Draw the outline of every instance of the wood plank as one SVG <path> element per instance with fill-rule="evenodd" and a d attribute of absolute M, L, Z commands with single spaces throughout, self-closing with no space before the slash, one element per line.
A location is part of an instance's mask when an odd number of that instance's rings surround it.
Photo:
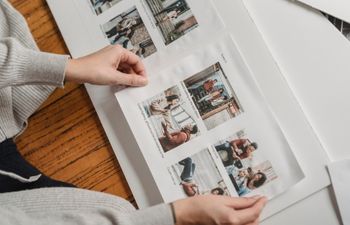
<path fill-rule="evenodd" d="M 80 84 L 72 83 L 68 83 L 67 81 L 64 88 L 57 88 L 51 95 L 41 106 L 38 110 L 42 110 L 41 109 L 46 107 L 52 104 L 64 96 L 68 94 L 81 86 Z"/>
<path fill-rule="evenodd" d="M 42 51 L 60 54 L 65 54 L 69 55 L 69 52 L 66 46 L 52 15 L 45 0 L 33 0 L 29 1 L 17 0 L 10 0 L 10 1 L 16 9 L 20 11 L 27 21 L 30 29 L 33 35 L 36 42 L 41 50 Z M 67 83 L 64 89 L 57 89 L 41 107 L 42 108 L 47 106 L 54 102 L 79 86 L 79 84 Z"/>
<path fill-rule="evenodd" d="M 22 0 L 10 0 L 14 7 L 24 16 L 28 23 L 30 29 L 33 35 L 36 42 L 41 50 L 47 52 L 63 54 L 70 54 L 65 44 L 57 26 L 51 13 L 45 0 L 32 0 L 28 1 Z"/>
<path fill-rule="evenodd" d="M 127 198 L 131 197 L 130 191 L 125 182 L 125 179 L 110 146 L 107 138 L 102 128 L 92 105 L 83 86 L 81 86 L 53 104 L 37 112 L 31 119 L 26 133 L 17 140 L 18 146 L 25 158 L 46 174 L 51 177 L 71 183 L 83 188 L 111 193 Z"/>
<path fill-rule="evenodd" d="M 31 163 L 37 167 L 44 173 L 56 179 L 72 183 L 81 188 L 105 192 L 123 197 L 135 204 L 134 199 L 119 165 L 87 94 L 84 86 L 76 84 L 68 83 L 64 89 L 57 89 L 29 120 L 29 125 L 27 129 L 16 141 L 21 153 Z M 60 54 L 69 54 L 67 49 L 46 3 L 45 0 L 33 0 L 29 1 L 21 0 L 9 0 L 17 10 L 19 10 L 26 19 L 40 50 Z"/>

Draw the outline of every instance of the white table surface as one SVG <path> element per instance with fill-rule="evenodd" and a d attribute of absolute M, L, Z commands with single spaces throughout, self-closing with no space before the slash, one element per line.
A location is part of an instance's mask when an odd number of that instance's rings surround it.
<path fill-rule="evenodd" d="M 350 69 L 348 65 L 350 57 L 350 43 L 326 20 L 318 12 L 303 5 L 285 0 L 248 0 L 246 4 L 261 32 L 283 74 L 290 84 L 311 124 L 332 160 L 338 160 L 344 158 L 350 158 L 350 153 L 346 148 L 349 135 L 347 130 L 350 120 L 348 114 L 350 104 L 347 103 L 350 96 Z M 263 222 L 263 224 L 304 225 L 316 224 L 325 225 L 336 225 L 341 223 L 332 188 L 325 189 L 290 207 L 282 212 Z M 297 30 L 308 29 L 313 32 L 305 34 Z"/>
<path fill-rule="evenodd" d="M 348 86 L 350 77 L 350 67 L 347 69 L 347 61 L 350 57 L 350 44 L 325 20 L 318 14 L 300 4 L 286 0 L 244 0 L 244 1 L 275 60 L 285 78 L 291 86 L 311 125 L 314 129 L 324 148 L 328 150 L 329 159 L 337 159 L 349 156 L 346 150 L 343 146 L 347 140 L 346 125 L 350 123 L 350 119 L 347 115 L 350 109 L 347 98 L 350 94 Z M 137 148 L 134 144 L 131 132 L 126 129 L 127 125 L 119 108 L 110 102 L 115 101 L 112 90 L 108 88 L 96 88 L 88 85 L 87 89 L 108 137 L 117 155 L 126 177 L 140 179 L 128 179 L 134 194 L 141 201 L 151 205 L 161 201 L 157 193 L 157 189 L 151 181 L 143 178 L 150 176 L 146 167 L 140 170 L 130 166 L 132 161 L 138 161 L 137 165 L 143 165 L 143 158 L 134 156 L 130 151 Z M 340 223 L 330 189 L 326 188 L 293 205 L 263 222 L 266 225 L 308 225 L 312 224 L 329 225 L 336 225 Z M 72 53 L 76 57 L 84 52 L 79 50 L 79 45 L 71 35 L 71 28 L 81 28 L 77 26 L 66 26 L 76 22 L 62 16 L 58 22 Z M 74 10 L 66 7 L 57 7 L 65 4 L 70 5 L 70 0 L 58 1 L 48 0 L 55 15 L 65 15 L 70 10 L 73 15 Z M 237 0 L 218 0 L 218 4 L 224 2 L 228 4 Z M 308 29 L 313 31 L 306 34 L 300 32 Z M 300 188 L 295 188 L 293 194 L 298 191 L 303 192 Z M 229 20 L 230 10 L 227 6 L 227 15 Z M 119 149 L 131 149 L 128 151 L 123 151 Z M 325 107 L 325 101 L 329 107 Z M 321 183 L 327 183 L 324 179 Z"/>
<path fill-rule="evenodd" d="M 282 15 L 275 15 L 279 18 L 275 20 L 270 20 L 274 13 L 288 14 L 289 13 L 302 13 L 304 17 L 309 15 L 318 17 L 318 15 L 303 8 L 299 9 L 300 5 L 296 5 L 285 0 L 251 0 L 247 2 L 247 7 L 255 16 L 259 23 L 257 24 L 270 50 L 274 57 L 278 53 L 279 60 L 285 63 L 277 65 L 281 68 L 282 75 L 288 76 L 288 82 L 293 85 L 299 87 L 302 80 L 295 79 L 296 75 L 293 70 L 294 63 L 299 60 L 304 60 L 308 57 L 313 56 L 315 52 L 305 50 L 298 60 L 289 56 L 296 56 L 295 53 L 284 54 L 283 47 L 281 52 L 274 44 L 281 38 L 285 38 L 283 43 L 279 46 L 287 46 L 289 41 L 296 41 L 281 36 L 279 30 L 282 25 L 287 26 L 295 26 L 295 24 L 291 25 L 287 23 L 293 23 L 293 20 L 282 20 Z M 279 224 L 288 225 L 308 225 L 312 224 L 329 225 L 334 225 L 341 224 L 336 209 L 336 205 L 332 193 L 331 188 L 326 188 L 320 191 L 265 220 L 262 224 L 267 225 L 275 225 Z M 89 92 L 101 120 L 114 149 L 118 149 L 116 153 L 125 173 L 127 177 L 131 178 L 136 177 L 147 177 L 147 175 L 143 176 L 142 173 L 147 173 L 147 170 L 140 170 L 130 166 L 131 155 L 127 152 L 119 150 L 124 147 L 124 139 L 130 138 L 131 134 L 125 134 L 125 136 L 116 138 L 113 134 L 121 134 L 116 127 L 120 127 L 121 118 L 118 125 L 111 123 L 106 123 L 109 119 L 110 115 L 120 111 L 111 104 L 112 98 L 107 92 L 105 96 L 102 95 L 102 89 L 94 90 L 94 88 L 88 86 Z M 139 200 L 148 204 L 153 204 L 158 202 L 156 187 L 153 188 L 154 192 L 145 194 L 144 191 L 150 190 L 151 183 L 147 184 L 147 180 L 129 179 L 128 182 L 132 184 L 131 187 L 148 187 L 143 189 L 137 188 L 132 188 L 134 194 Z M 317 105 L 305 101 L 311 97 L 306 90 L 293 88 L 294 93 L 302 104 L 303 108 L 309 110 L 308 112 L 317 112 Z M 307 39 L 300 36 L 301 45 L 305 47 Z M 305 24 L 305 21 L 299 20 L 299 26 L 312 24 Z M 310 64 L 302 69 L 313 68 L 315 65 Z M 321 88 L 326 81 L 317 83 Z M 312 82 L 313 77 L 309 77 L 308 82 Z M 312 120 L 314 127 L 318 121 Z M 321 44 L 322 40 L 316 43 L 316 46 Z M 308 119 L 312 118 L 313 115 L 308 114 Z M 283 69 L 288 66 L 288 73 Z M 336 39 L 342 37 L 335 34 Z M 321 67 L 317 67 L 321 71 L 325 69 Z M 221 0 L 220 5 L 226 0 Z M 332 26 L 327 27 L 332 30 Z M 296 48 L 292 50 L 299 51 Z M 323 38 L 328 39 L 329 36 Z"/>

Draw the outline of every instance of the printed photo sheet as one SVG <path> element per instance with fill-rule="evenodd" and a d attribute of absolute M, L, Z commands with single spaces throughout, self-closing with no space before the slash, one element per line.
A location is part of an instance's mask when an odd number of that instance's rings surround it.
<path fill-rule="evenodd" d="M 290 147 L 259 90 L 258 86 L 246 67 L 232 39 L 228 36 L 224 36 L 213 43 L 206 45 L 187 56 L 171 64 L 168 68 L 153 74 L 147 87 L 127 89 L 115 94 L 142 153 L 165 202 L 173 201 L 180 198 L 210 194 L 236 196 L 249 196 L 260 194 L 271 198 L 283 192 L 305 177 Z"/>
<path fill-rule="evenodd" d="M 215 37 L 217 33 L 222 33 L 225 28 L 211 1 L 193 0 L 73 0 L 72 5 L 76 10 L 87 33 L 75 34 L 83 42 L 89 44 L 91 50 L 97 50 L 108 45 L 120 45 L 141 57 L 148 66 L 148 70 L 152 70 L 152 65 L 166 65 L 170 62 L 176 60 L 177 53 L 183 54 L 190 51 L 194 45 L 199 45 L 200 41 Z"/>

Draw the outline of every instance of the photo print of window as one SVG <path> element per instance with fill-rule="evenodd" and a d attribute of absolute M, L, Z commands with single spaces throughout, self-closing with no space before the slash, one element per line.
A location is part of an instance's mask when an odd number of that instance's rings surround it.
<path fill-rule="evenodd" d="M 118 3 L 122 1 L 123 0 L 88 0 L 92 6 L 96 14 L 99 15 L 101 14 L 112 7 Z"/>
<path fill-rule="evenodd" d="M 117 16 L 101 26 L 103 32 L 111 44 L 118 44 L 131 51 L 141 57 L 145 58 L 156 52 L 157 50 L 136 8 L 137 7 L 133 7 L 125 12 Z"/>
<path fill-rule="evenodd" d="M 220 63 L 217 63 L 185 80 L 184 83 L 204 123 L 208 130 L 209 130 L 237 116 L 243 112 L 242 107 L 236 95 L 222 69 Z"/>
<path fill-rule="evenodd" d="M 243 129 L 234 135 L 228 138 L 217 143 L 213 147 L 217 152 L 229 177 L 237 192 L 239 196 L 243 196 L 259 188 L 273 180 L 277 179 L 277 175 L 273 169 L 271 163 L 267 161 L 260 162 L 256 165 L 252 163 L 254 158 L 258 151 L 263 151 L 259 148 L 259 144 L 248 138 Z"/>
<path fill-rule="evenodd" d="M 166 46 L 171 43 L 185 35 L 192 30 L 198 27 L 198 23 L 189 6 L 186 0 L 145 0 L 153 16 L 153 21 L 156 25 L 163 39 Z"/>
<path fill-rule="evenodd" d="M 180 188 L 182 189 L 185 196 L 190 197 L 197 195 L 204 195 L 208 194 L 219 195 L 229 195 L 226 185 L 222 177 L 219 172 L 217 167 L 208 149 L 206 149 L 190 157 L 188 157 L 180 161 L 171 167 L 176 177 L 176 182 L 178 182 Z"/>
<path fill-rule="evenodd" d="M 327 14 L 323 13 L 326 17 L 341 33 L 350 41 L 350 24 L 337 18 Z"/>
<path fill-rule="evenodd" d="M 200 135 L 200 133 L 193 117 L 193 113 L 187 103 L 185 102 L 178 86 L 174 86 L 140 104 L 140 108 L 144 111 L 158 140 L 157 140 L 161 146 L 163 151 L 167 152 L 183 144 Z"/>

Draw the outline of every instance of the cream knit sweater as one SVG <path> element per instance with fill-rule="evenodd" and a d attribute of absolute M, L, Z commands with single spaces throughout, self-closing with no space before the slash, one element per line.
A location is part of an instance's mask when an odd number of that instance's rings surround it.
<path fill-rule="evenodd" d="M 63 86 L 65 67 L 69 56 L 59 55 L 39 52 L 34 40 L 23 17 L 5 0 L 0 0 L 0 142 L 20 134 L 26 128 L 27 120 L 51 93 L 55 88 Z M 0 225 L 9 224 L 13 225 L 22 224 L 30 225 L 79 224 L 94 224 L 98 225 L 109 224 L 125 224 L 166 225 L 174 223 L 170 205 L 162 204 L 148 209 L 136 211 L 130 203 L 123 199 L 109 195 L 85 190 L 69 188 L 45 188 L 33 190 L 0 194 Z"/>

